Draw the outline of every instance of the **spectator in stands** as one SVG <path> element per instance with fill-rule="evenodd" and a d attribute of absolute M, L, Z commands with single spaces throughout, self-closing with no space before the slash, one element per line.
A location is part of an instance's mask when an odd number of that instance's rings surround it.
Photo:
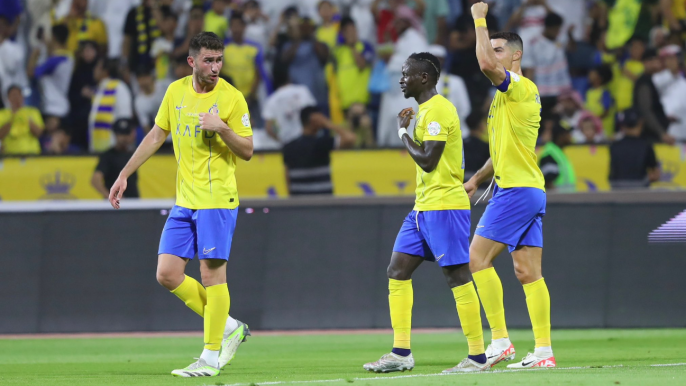
<path fill-rule="evenodd" d="M 314 39 L 314 26 L 312 22 L 309 18 L 303 18 L 298 26 L 290 25 L 289 28 L 290 41 L 285 44 L 282 53 L 282 62 L 288 65 L 288 75 L 292 83 L 306 85 L 314 97 L 321 111 L 328 112 L 328 94 L 327 87 L 324 75 L 324 68 L 329 56 L 329 51 L 326 44 L 319 42 Z"/>
<path fill-rule="evenodd" d="M 612 87 L 613 96 L 616 102 L 617 111 L 621 112 L 633 106 L 633 91 L 635 83 L 644 71 L 644 67 L 642 62 L 642 58 L 645 52 L 646 48 L 645 42 L 638 38 L 633 38 L 627 45 L 628 57 L 626 60 L 615 62 L 613 70 L 615 74 Z"/>
<path fill-rule="evenodd" d="M 94 41 L 98 44 L 99 52 L 104 55 L 108 52 L 108 39 L 105 25 L 102 20 L 92 16 L 88 11 L 88 0 L 72 0 L 71 8 L 67 16 L 66 16 L 55 24 L 64 24 L 68 27 L 69 33 L 69 38 L 67 42 L 67 49 L 73 53 L 77 51 L 80 42 L 87 40 Z"/>
<path fill-rule="evenodd" d="M 576 178 L 573 166 L 562 149 L 571 144 L 572 140 L 571 130 L 565 128 L 558 124 L 553 127 L 552 134 L 552 140 L 545 144 L 542 151 L 538 156 L 540 169 L 543 174 L 545 181 L 545 187 L 548 192 L 553 191 L 567 193 L 575 192 L 576 188 Z"/>
<path fill-rule="evenodd" d="M 482 110 L 480 108 L 491 101 L 490 94 L 493 88 L 489 79 L 482 74 L 475 54 L 476 48 L 476 34 L 473 20 L 470 9 L 471 5 L 480 0 L 468 0 L 463 2 L 462 14 L 455 21 L 454 26 L 449 37 L 449 46 L 450 53 L 446 61 L 446 66 L 451 74 L 459 76 L 463 79 L 467 88 L 470 98 L 471 105 L 474 110 Z M 486 17 L 486 20 L 490 33 L 498 32 L 498 23 L 496 18 L 489 12 Z"/>
<path fill-rule="evenodd" d="M 608 138 L 613 138 L 615 135 L 615 119 L 616 107 L 615 102 L 609 90 L 609 84 L 613 76 L 611 68 L 607 65 L 602 65 L 590 70 L 588 78 L 590 87 L 586 94 L 586 109 L 598 117 L 602 119 L 604 135 Z"/>
<path fill-rule="evenodd" d="M 133 154 L 132 146 L 135 144 L 135 126 L 132 120 L 128 119 L 119 119 L 113 124 L 112 129 L 115 139 L 114 146 L 109 149 L 98 156 L 98 163 L 91 179 L 91 185 L 99 192 L 104 199 L 108 198 L 110 189 L 119 176 L 120 173 Z M 137 174 L 135 171 L 127 180 L 127 188 L 123 196 L 126 198 L 139 198 L 139 193 L 137 181 Z"/>
<path fill-rule="evenodd" d="M 189 76 L 191 76 L 193 71 L 192 67 L 188 64 L 187 59 L 187 55 L 183 55 L 177 57 L 174 62 L 174 79 L 177 80 Z"/>
<path fill-rule="evenodd" d="M 374 138 L 373 126 L 373 122 L 364 105 L 360 103 L 355 103 L 348 108 L 346 119 L 348 125 L 356 136 L 355 148 L 373 148 L 377 146 Z"/>
<path fill-rule="evenodd" d="M 635 109 L 629 109 L 619 114 L 620 126 L 624 137 L 610 145 L 610 173 L 609 178 L 612 189 L 619 189 L 647 187 L 653 182 L 658 181 L 660 177 L 660 172 L 656 156 L 651 142 L 641 137 L 641 132 L 643 128 L 643 123 Z"/>
<path fill-rule="evenodd" d="M 162 7 L 161 12 L 161 20 L 159 28 L 162 35 L 154 40 L 150 51 L 150 55 L 154 62 L 155 74 L 156 79 L 172 79 L 172 57 L 175 46 L 180 45 L 182 39 L 176 40 L 175 33 L 177 27 L 178 19 L 177 15 L 173 13 L 169 7 Z"/>
<path fill-rule="evenodd" d="M 194 5 L 189 12 L 187 28 L 183 40 L 178 40 L 173 52 L 173 57 L 176 58 L 182 56 L 186 58 L 188 54 L 190 41 L 192 38 L 204 30 L 204 12 L 202 6 L 198 5 Z"/>
<path fill-rule="evenodd" d="M 11 85 L 8 90 L 9 107 L 4 109 L 0 110 L 0 141 L 2 144 L 2 150 L 1 154 L 8 155 L 37 155 L 41 153 L 41 149 L 39 138 L 43 132 L 44 126 L 42 118 L 38 109 L 24 105 L 24 99 L 21 88 L 15 85 Z"/>
<path fill-rule="evenodd" d="M 258 43 L 264 49 L 266 49 L 268 45 L 269 34 L 267 22 L 269 21 L 269 17 L 262 12 L 259 2 L 255 0 L 249 0 L 243 4 L 243 13 L 246 24 L 245 36 L 246 40 L 250 40 Z"/>
<path fill-rule="evenodd" d="M 552 12 L 546 15 L 544 21 L 544 28 L 542 34 L 531 38 L 530 43 L 526 49 L 527 54 L 523 56 L 521 65 L 525 76 L 534 81 L 538 88 L 541 102 L 541 120 L 551 119 L 552 111 L 556 104 L 558 95 L 567 90 L 571 89 L 571 79 L 567 62 L 565 50 L 556 43 L 563 21 L 562 17 Z"/>
<path fill-rule="evenodd" d="M 583 113 L 584 103 L 579 93 L 573 90 L 567 90 L 559 95 L 557 99 L 558 102 L 553 111 L 559 118 L 561 123 L 565 128 L 572 129 L 578 126 L 580 117 Z"/>
<path fill-rule="evenodd" d="M 660 55 L 663 59 L 665 69 L 657 74 L 653 75 L 653 81 L 658 91 L 664 111 L 670 121 L 667 131 L 668 135 L 680 141 L 686 140 L 686 79 L 683 74 L 682 69 L 683 57 L 681 48 L 676 45 L 670 45 L 660 49 Z"/>
<path fill-rule="evenodd" d="M 48 132 L 52 132 L 60 128 L 64 128 L 63 124 L 69 113 L 70 109 L 68 94 L 74 66 L 74 60 L 71 52 L 66 49 L 69 31 L 65 25 L 58 24 L 52 27 L 52 38 L 48 45 L 48 56 L 40 65 L 36 66 L 41 51 L 37 46 L 32 53 L 28 66 L 27 73 L 29 77 L 37 79 L 40 83 L 42 96 L 42 111 L 45 116 L 45 121 Z"/>
<path fill-rule="evenodd" d="M 154 120 L 159 108 L 162 103 L 166 90 L 170 83 L 167 79 L 155 80 L 155 72 L 149 67 L 143 66 L 137 70 L 137 81 L 140 91 L 134 96 L 134 104 L 136 116 L 139 124 L 147 134 L 154 125 Z M 168 143 L 171 139 L 171 136 L 168 136 Z"/>
<path fill-rule="evenodd" d="M 437 87 L 437 91 L 455 106 L 460 120 L 460 127 L 464 137 L 470 129 L 467 123 L 467 118 L 471 114 L 472 108 L 468 93 L 464 82 L 462 78 L 456 75 L 451 74 L 447 72 L 444 65 L 447 54 L 445 47 L 438 45 L 432 45 L 428 48 L 428 52 L 432 54 L 438 58 L 441 72 L 439 81 Z"/>
<path fill-rule="evenodd" d="M 93 97 L 97 89 L 97 83 L 94 77 L 94 73 L 97 62 L 97 43 L 90 41 L 85 41 L 81 43 L 77 56 L 75 68 L 72 76 L 68 94 L 70 109 L 68 123 L 71 136 L 71 144 L 75 145 L 83 152 L 87 152 L 89 148 L 88 133 L 88 125 L 89 115 L 91 110 Z"/>
<path fill-rule="evenodd" d="M 661 60 L 654 49 L 648 49 L 643 57 L 644 73 L 637 79 L 634 89 L 634 103 L 637 110 L 644 123 L 645 127 L 642 136 L 652 141 L 663 141 L 670 144 L 675 143 L 675 138 L 667 133 L 670 122 L 665 113 L 661 101 L 660 96 L 653 80 L 653 75 L 661 71 L 663 66 Z"/>
<path fill-rule="evenodd" d="M 155 40 L 161 36 L 161 32 L 158 25 L 158 19 L 157 14 L 160 12 L 155 0 L 142 0 L 142 4 L 135 7 L 131 8 L 127 15 L 124 30 L 124 36 L 122 48 L 122 58 L 125 63 L 128 63 L 128 71 L 133 74 L 140 65 L 150 65 L 152 62 L 150 55 L 150 51 Z M 128 79 L 127 73 L 123 75 Z"/>
<path fill-rule="evenodd" d="M 396 16 L 397 8 L 403 4 L 403 0 L 388 0 L 385 5 L 383 0 L 374 0 L 371 6 L 371 10 L 376 22 L 377 30 L 377 44 L 393 43 L 397 40 L 399 33 L 395 30 L 394 20 Z"/>
<path fill-rule="evenodd" d="M 229 22 L 228 22 L 225 14 L 227 5 L 225 0 L 211 0 L 211 8 L 205 13 L 204 20 L 205 31 L 212 32 L 219 36 L 222 39 L 226 38 L 229 27 Z"/>
<path fill-rule="evenodd" d="M 24 70 L 23 59 L 24 51 L 20 45 L 10 39 L 12 32 L 12 26 L 10 21 L 7 17 L 0 15 L 0 98 L 2 102 L 0 107 L 9 105 L 7 94 L 10 85 L 16 84 L 21 88 L 27 85 L 22 83 L 18 80 L 23 77 Z"/>
<path fill-rule="evenodd" d="M 117 61 L 113 60 L 100 59 L 95 67 L 94 78 L 98 83 L 98 87 L 93 99 L 93 102 L 89 118 L 89 136 L 90 142 L 89 151 L 99 153 L 107 150 L 114 142 L 114 138 L 112 134 L 112 124 L 119 119 L 129 119 L 133 118 L 131 93 L 127 85 L 119 78 Z"/>
<path fill-rule="evenodd" d="M 231 36 L 225 44 L 224 55 L 224 63 L 222 69 L 222 74 L 230 77 L 233 81 L 232 85 L 238 89 L 243 95 L 248 103 L 249 107 L 254 107 L 257 101 L 257 95 L 258 87 L 263 77 L 264 71 L 264 57 L 262 48 L 258 43 L 246 40 L 244 37 L 246 26 L 242 13 L 235 12 L 231 15 L 230 24 Z"/>
<path fill-rule="evenodd" d="M 515 30 L 520 36 L 524 44 L 524 49 L 527 50 L 527 56 L 532 52 L 529 49 L 532 39 L 537 38 L 543 33 L 544 29 L 545 19 L 548 14 L 553 12 L 550 8 L 545 0 L 523 0 L 520 7 L 516 9 L 503 29 L 507 31 Z"/>
<path fill-rule="evenodd" d="M 474 112 L 467 117 L 466 121 L 469 128 L 469 135 L 463 140 L 465 168 L 464 181 L 468 181 L 485 163 L 490 158 L 489 145 L 485 139 L 486 135 L 486 122 L 483 116 L 479 112 Z"/>
<path fill-rule="evenodd" d="M 20 25 L 20 21 L 23 10 L 24 11 L 21 0 L 0 0 L 0 17 L 4 17 L 8 21 L 9 31 L 9 36 L 15 36 Z"/>
<path fill-rule="evenodd" d="M 317 27 L 315 35 L 316 36 L 316 40 L 325 43 L 332 51 L 336 46 L 338 41 L 339 31 L 339 23 L 336 19 L 336 9 L 334 4 L 330 1 L 326 0 L 321 0 L 318 4 L 317 8 L 319 16 L 321 19 L 321 24 Z"/>
<path fill-rule="evenodd" d="M 378 119 L 377 142 L 380 147 L 404 147 L 397 134 L 397 112 L 407 107 L 411 107 L 418 112 L 418 106 L 413 99 L 406 99 L 396 82 L 400 79 L 403 64 L 412 53 L 426 51 L 428 47 L 425 37 L 415 26 L 421 26 L 414 13 L 409 7 L 403 5 L 397 7 L 394 22 L 394 29 L 398 34 L 398 38 L 394 46 L 394 51 L 387 64 L 390 88 L 382 94 L 380 110 Z M 475 55 L 473 50 L 471 55 Z"/>
<path fill-rule="evenodd" d="M 341 106 L 344 111 L 350 108 L 352 104 L 359 103 L 365 106 L 369 101 L 369 94 L 368 87 L 371 71 L 371 65 L 374 58 L 374 51 L 370 43 L 359 40 L 355 23 L 351 18 L 346 17 L 341 20 L 340 26 L 342 41 L 336 45 L 333 51 L 333 58 L 335 65 L 336 78 L 340 95 Z"/>
<path fill-rule="evenodd" d="M 312 94 L 306 86 L 293 84 L 289 82 L 282 86 L 266 99 L 262 112 L 262 117 L 265 121 L 265 128 L 269 136 L 277 140 L 283 145 L 288 143 L 302 135 L 302 124 L 300 118 L 300 111 L 309 106 L 316 106 L 316 101 Z"/>
<path fill-rule="evenodd" d="M 423 18 L 423 26 L 426 32 L 427 41 L 431 44 L 443 45 L 447 45 L 449 6 L 447 0 L 424 0 L 420 2 L 415 2 L 416 6 L 423 2 L 425 6 L 422 13 L 418 12 Z"/>
<path fill-rule="evenodd" d="M 121 0 L 111 1 L 93 0 L 89 2 L 88 10 L 95 16 L 101 19 L 105 25 L 108 42 L 108 50 L 106 54 L 108 58 L 117 58 L 121 56 L 122 52 L 122 47 L 124 36 L 124 28 L 128 12 L 131 8 L 140 3 L 140 0 Z"/>
<path fill-rule="evenodd" d="M 306 107 L 300 113 L 303 132 L 301 136 L 290 142 L 283 147 L 283 157 L 286 168 L 286 175 L 291 196 L 301 195 L 328 194 L 333 194 L 333 186 L 331 181 L 330 162 L 330 152 L 337 148 L 351 148 L 355 143 L 356 137 L 351 131 L 341 126 L 335 125 L 322 113 L 315 107 Z"/>
<path fill-rule="evenodd" d="M 578 144 L 584 144 L 589 145 L 602 143 L 606 140 L 603 131 L 602 122 L 598 117 L 587 111 L 582 111 L 580 117 L 572 132 L 572 142 Z"/>

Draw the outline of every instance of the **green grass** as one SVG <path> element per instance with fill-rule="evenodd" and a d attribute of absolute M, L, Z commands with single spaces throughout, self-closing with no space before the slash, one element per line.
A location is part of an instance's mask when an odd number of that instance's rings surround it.
<path fill-rule="evenodd" d="M 365 385 L 378 386 L 395 385 L 629 385 L 686 385 L 686 366 L 655 367 L 650 365 L 686 362 L 686 330 L 559 330 L 552 333 L 558 369 L 433 376 L 446 368 L 452 367 L 466 355 L 466 342 L 461 333 L 414 333 L 413 338 L 413 352 L 416 362 L 415 371 L 380 375 L 364 372 L 361 364 L 375 360 L 388 350 L 393 337 L 389 334 L 317 335 L 303 336 L 252 336 L 240 349 L 232 364 L 217 378 L 174 379 L 168 372 L 189 365 L 202 349 L 202 338 L 158 338 L 38 339 L 0 340 L 0 385 L 122 385 L 126 386 L 171 385 L 222 385 L 231 384 L 260 385 L 266 382 L 281 382 L 339 380 L 334 382 L 310 382 L 305 385 Z M 517 360 L 534 348 L 531 331 L 511 331 L 511 337 L 517 349 Z M 502 363 L 494 369 L 502 371 L 506 367 Z"/>

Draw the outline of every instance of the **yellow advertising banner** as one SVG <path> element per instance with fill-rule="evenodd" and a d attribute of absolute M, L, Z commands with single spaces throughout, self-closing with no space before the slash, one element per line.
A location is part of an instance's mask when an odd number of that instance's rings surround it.
<path fill-rule="evenodd" d="M 101 198 L 91 184 L 91 177 L 97 163 L 97 157 L 93 156 L 77 157 L 37 157 L 0 159 L 0 200 L 9 201 L 83 199 L 97 199 Z M 415 189 L 415 165 L 409 154 L 403 150 L 382 150 L 368 151 L 355 150 L 333 152 L 331 165 L 335 196 L 412 196 Z M 239 161 L 236 177 L 241 198 L 283 198 L 288 196 L 285 171 L 281 155 L 277 153 L 256 154 L 250 162 Z M 608 181 L 610 157 L 608 146 L 574 146 L 564 149 L 576 171 L 578 191 L 605 191 L 610 189 Z M 175 194 L 176 166 L 174 155 L 159 155 L 151 158 L 139 169 L 139 187 L 142 198 L 173 198 Z M 686 145 L 677 146 L 657 145 L 655 149 L 662 171 L 661 180 L 653 185 L 653 189 L 686 189 Z"/>

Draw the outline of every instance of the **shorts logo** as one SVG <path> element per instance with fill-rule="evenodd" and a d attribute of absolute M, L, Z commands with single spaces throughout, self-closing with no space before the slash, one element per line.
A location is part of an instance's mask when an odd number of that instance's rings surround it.
<path fill-rule="evenodd" d="M 212 247 L 214 248 L 206 249 L 204 247 L 203 252 L 203 254 L 206 255 L 210 253 L 212 251 L 216 249 L 216 247 Z"/>
<path fill-rule="evenodd" d="M 428 125 L 428 132 L 431 136 L 435 136 L 439 134 L 441 129 L 441 127 L 439 123 L 434 121 Z"/>
<path fill-rule="evenodd" d="M 242 124 L 246 127 L 250 127 L 250 123 L 249 114 L 247 113 L 242 116 Z"/>
<path fill-rule="evenodd" d="M 477 228 L 482 228 L 486 226 L 484 226 L 478 225 Z"/>
<path fill-rule="evenodd" d="M 444 254 L 441 255 L 436 257 L 436 262 L 437 262 L 446 255 Z"/>

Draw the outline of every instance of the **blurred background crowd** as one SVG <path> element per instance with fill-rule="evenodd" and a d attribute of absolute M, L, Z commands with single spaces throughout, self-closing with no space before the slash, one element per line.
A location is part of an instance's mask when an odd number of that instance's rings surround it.
<path fill-rule="evenodd" d="M 250 108 L 256 150 L 283 150 L 285 163 L 305 162 L 296 156 L 311 146 L 359 148 L 402 147 L 396 133 L 396 115 L 404 107 L 417 107 L 413 100 L 405 100 L 398 85 L 402 63 L 413 52 L 429 51 L 441 59 L 442 73 L 437 90 L 456 105 L 464 137 L 468 176 L 489 157 L 485 131 L 488 108 L 495 89 L 480 71 L 475 54 L 475 32 L 470 10 L 474 0 L 0 0 L 0 141 L 3 155 L 127 152 L 150 130 L 168 84 L 193 72 L 186 62 L 190 38 L 201 31 L 211 31 L 226 39 L 222 76 L 244 94 Z M 683 73 L 686 30 L 686 0 L 489 0 L 488 30 L 519 32 L 524 42 L 523 73 L 538 85 L 542 105 L 539 144 L 544 148 L 539 160 L 551 187 L 573 184 L 573 175 L 560 149 L 567 145 L 611 143 L 612 166 L 610 180 L 632 180 L 626 173 L 639 173 L 642 183 L 660 178 L 652 143 L 674 144 L 686 140 L 686 80 Z M 342 140 L 303 143 L 302 137 L 314 137 L 321 128 Z M 171 151 L 171 141 L 163 149 Z"/>

